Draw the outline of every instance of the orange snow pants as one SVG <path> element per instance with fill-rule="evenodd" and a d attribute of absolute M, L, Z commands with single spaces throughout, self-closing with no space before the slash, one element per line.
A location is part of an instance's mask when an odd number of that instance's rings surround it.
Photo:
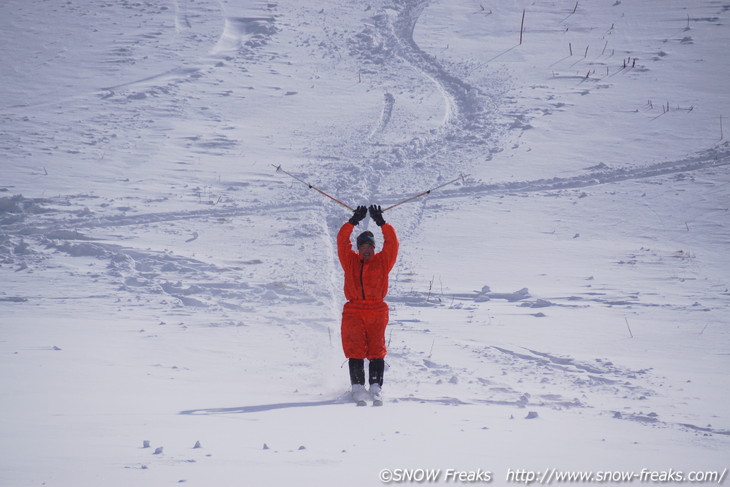
<path fill-rule="evenodd" d="M 347 358 L 362 359 L 369 359 L 384 358 L 386 354 L 385 330 L 389 320 L 389 309 L 386 302 L 361 302 L 347 302 L 344 306 L 342 315 L 341 334 L 344 353 Z"/>

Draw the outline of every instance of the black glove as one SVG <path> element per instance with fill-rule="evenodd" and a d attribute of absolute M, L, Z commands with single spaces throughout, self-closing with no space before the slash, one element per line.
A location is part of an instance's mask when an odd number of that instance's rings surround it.
<path fill-rule="evenodd" d="M 369 208 L 370 215 L 374 222 L 379 226 L 385 225 L 385 221 L 382 215 L 382 210 L 380 205 L 371 205 Z"/>
<path fill-rule="evenodd" d="M 364 219 L 367 214 L 367 210 L 366 206 L 362 205 L 357 207 L 354 211 L 353 216 L 349 219 L 349 223 L 356 226 L 360 221 Z"/>

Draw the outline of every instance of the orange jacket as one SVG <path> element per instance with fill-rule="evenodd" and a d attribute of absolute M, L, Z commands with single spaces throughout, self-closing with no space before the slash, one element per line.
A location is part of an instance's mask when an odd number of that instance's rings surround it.
<path fill-rule="evenodd" d="M 355 226 L 346 221 L 339 231 L 337 236 L 338 256 L 344 272 L 344 291 L 346 299 L 350 302 L 360 302 L 364 305 L 368 302 L 382 303 L 388 291 L 388 275 L 396 261 L 399 245 L 395 230 L 392 226 L 387 223 L 381 226 L 384 242 L 381 250 L 365 262 L 358 253 L 353 250 L 350 238 Z"/>

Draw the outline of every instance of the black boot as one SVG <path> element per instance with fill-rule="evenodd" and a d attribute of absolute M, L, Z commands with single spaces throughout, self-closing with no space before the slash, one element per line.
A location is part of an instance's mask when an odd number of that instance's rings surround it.
<path fill-rule="evenodd" d="M 383 382 L 384 370 L 385 364 L 384 359 L 380 358 L 370 360 L 369 365 L 369 384 L 379 384 L 382 388 Z"/>
<path fill-rule="evenodd" d="M 355 359 L 349 358 L 349 369 L 351 384 L 357 384 L 364 385 L 365 383 L 364 359 Z"/>

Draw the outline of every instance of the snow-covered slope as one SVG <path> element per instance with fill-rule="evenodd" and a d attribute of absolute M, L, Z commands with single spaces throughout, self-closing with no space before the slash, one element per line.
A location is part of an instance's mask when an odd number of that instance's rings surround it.
<path fill-rule="evenodd" d="M 533 479 L 528 473 L 588 472 L 726 472 L 730 438 L 730 306 L 728 245 L 730 241 L 730 147 L 727 142 L 730 7 L 714 1 L 481 2 L 476 0 L 298 1 L 150 0 L 141 1 L 53 0 L 42 2 L 6 0 L 0 7 L 0 169 L 0 433 L 0 485 L 335 485 L 370 486 L 401 478 L 399 469 L 434 469 L 445 483 L 448 468 L 473 473 L 462 481 L 500 485 Z M 452 180 L 457 182 L 384 213 L 401 238 L 401 252 L 392 276 L 384 408 L 356 408 L 347 402 L 348 378 L 339 342 L 342 280 L 333 238 L 351 212 L 275 169 L 277 165 L 349 204 L 392 204 Z"/>

